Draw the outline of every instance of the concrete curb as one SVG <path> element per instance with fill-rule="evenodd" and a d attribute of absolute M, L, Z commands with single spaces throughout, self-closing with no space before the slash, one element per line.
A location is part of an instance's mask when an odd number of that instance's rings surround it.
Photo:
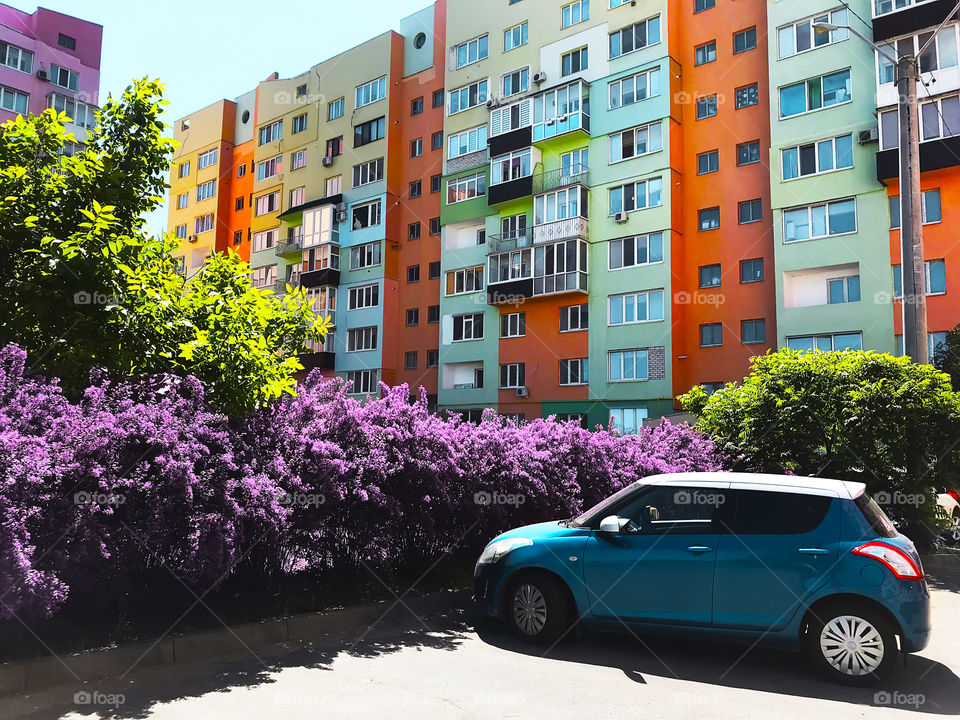
<path fill-rule="evenodd" d="M 307 641 L 328 634 L 370 627 L 382 620 L 398 620 L 413 613 L 421 615 L 467 606 L 470 590 L 439 592 L 417 597 L 404 597 L 402 603 L 391 600 L 363 604 L 325 612 L 304 614 L 211 630 L 122 645 L 115 647 L 56 657 L 49 657 L 15 663 L 0 664 L 0 696 L 41 690 L 64 683 L 92 681 L 124 675 L 133 667 L 167 666 L 242 654 L 248 651 L 288 642 Z"/>
<path fill-rule="evenodd" d="M 941 553 L 925 555 L 921 555 L 921 563 L 925 574 L 930 574 L 936 576 L 938 572 L 955 572 L 960 571 L 960 552 L 950 552 L 946 553 Z"/>

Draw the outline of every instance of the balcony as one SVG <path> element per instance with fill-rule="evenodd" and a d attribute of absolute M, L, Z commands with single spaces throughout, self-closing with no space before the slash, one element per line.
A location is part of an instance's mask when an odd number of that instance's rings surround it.
<path fill-rule="evenodd" d="M 533 226 L 533 244 L 540 244 L 579 238 L 588 239 L 589 224 L 586 218 L 574 217 Z"/>
<path fill-rule="evenodd" d="M 907 7 L 873 18 L 873 40 L 877 43 L 924 29 L 934 29 L 948 16 L 955 6 L 954 0 L 935 0 L 931 2 L 917 2 L 913 0 Z"/>
<path fill-rule="evenodd" d="M 584 165 L 577 165 L 572 167 L 562 168 L 534 175 L 533 180 L 533 194 L 540 194 L 577 184 L 589 187 L 589 168 Z"/>
<path fill-rule="evenodd" d="M 532 298 L 563 293 L 588 293 L 588 276 L 586 272 L 574 271 L 572 272 L 509 280 L 504 282 L 492 283 L 487 285 L 487 300 L 490 305 L 513 304 Z"/>
<path fill-rule="evenodd" d="M 335 370 L 335 352 L 330 352 L 322 351 L 303 354 L 299 355 L 299 359 L 306 372 L 314 369 L 331 370 Z"/>
<path fill-rule="evenodd" d="M 589 97 L 589 83 L 580 80 L 569 85 L 549 90 L 533 97 L 532 140 L 534 144 L 548 141 L 555 137 L 578 131 L 590 135 Z"/>
<path fill-rule="evenodd" d="M 920 142 L 920 172 L 927 172 L 960 165 L 960 136 L 953 136 L 932 140 Z M 877 168 L 877 178 L 883 183 L 889 180 L 899 177 L 899 148 L 894 148 L 879 151 L 876 156 Z"/>
<path fill-rule="evenodd" d="M 488 186 L 488 205 L 492 206 L 531 196 L 533 193 L 533 176 L 527 176 Z"/>
<path fill-rule="evenodd" d="M 525 247 L 532 246 L 533 228 L 527 228 L 516 232 L 488 236 L 487 240 L 488 254 L 496 254 L 510 251 Z"/>
<path fill-rule="evenodd" d="M 299 240 L 293 240 L 277 245 L 275 249 L 275 254 L 279 257 L 285 256 L 301 252 L 302 248 L 301 244 Z"/>

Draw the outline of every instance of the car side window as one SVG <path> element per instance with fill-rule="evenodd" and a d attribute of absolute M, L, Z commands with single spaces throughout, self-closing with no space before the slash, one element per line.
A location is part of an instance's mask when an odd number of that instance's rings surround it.
<path fill-rule="evenodd" d="M 630 501 L 619 510 L 617 514 L 631 520 L 625 532 L 633 534 L 710 534 L 724 531 L 722 527 L 728 501 L 728 492 L 722 489 L 667 486 L 655 486 Z"/>
<path fill-rule="evenodd" d="M 822 523 L 827 514 L 833 498 L 815 495 L 747 490 L 735 491 L 737 502 L 737 515 L 734 529 L 738 534 L 765 535 L 801 534 L 812 532 Z"/>

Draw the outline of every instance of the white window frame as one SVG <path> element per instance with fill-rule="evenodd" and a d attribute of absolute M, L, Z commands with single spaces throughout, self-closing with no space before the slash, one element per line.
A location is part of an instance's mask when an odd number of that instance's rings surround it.
<path fill-rule="evenodd" d="M 349 264 L 350 270 L 359 270 L 379 266 L 382 262 L 381 241 L 374 241 L 349 248 L 350 254 L 350 260 Z"/>
<path fill-rule="evenodd" d="M 836 172 L 853 168 L 853 139 L 851 133 L 781 149 L 781 175 L 783 182 L 787 182 L 829 173 Z M 800 170 L 800 155 L 801 149 L 813 145 L 816 170 L 812 173 L 802 174 Z M 837 140 L 848 139 L 850 143 L 850 165 L 842 167 L 838 166 Z M 785 171 L 787 166 L 786 157 L 788 152 L 797 152 L 797 177 L 786 178 Z M 829 169 L 821 169 L 821 146 L 831 144 L 830 154 L 833 162 L 833 167 Z"/>
<path fill-rule="evenodd" d="M 259 252 L 275 248 L 279 242 L 279 228 L 273 228 L 253 233 L 251 243 L 251 252 Z"/>
<path fill-rule="evenodd" d="M 576 305 L 560 307 L 560 322 L 559 327 L 561 333 L 583 332 L 589 330 L 589 303 L 583 303 Z"/>
<path fill-rule="evenodd" d="M 826 238 L 853 234 L 858 231 L 859 224 L 857 203 L 855 197 L 838 199 L 820 203 L 783 209 L 782 218 L 783 244 L 791 244 Z M 830 205 L 852 202 L 854 207 L 854 230 L 835 233 L 830 233 Z M 807 238 L 792 240 L 787 240 L 786 222 L 788 212 L 807 210 L 807 223 L 811 230 L 811 235 Z M 825 224 L 827 232 L 823 235 L 813 235 L 813 209 L 821 207 L 825 209 Z"/>
<path fill-rule="evenodd" d="M 501 96 L 504 98 L 527 92 L 529 90 L 530 66 L 526 66 L 503 74 L 500 79 L 500 84 Z M 513 87 L 513 78 L 516 77 L 516 81 L 517 87 Z M 507 84 L 509 79 L 511 87 L 508 91 Z"/>
<path fill-rule="evenodd" d="M 380 199 L 363 203 L 359 203 L 352 206 L 350 215 L 352 228 L 354 230 L 366 229 L 380 225 L 382 222 L 382 204 Z M 359 227 L 356 224 L 356 212 L 364 208 L 368 208 L 368 223 Z"/>
<path fill-rule="evenodd" d="M 448 159 L 453 159 L 486 149 L 487 145 L 487 125 L 482 125 L 475 128 L 452 134 L 448 137 Z"/>
<path fill-rule="evenodd" d="M 196 191 L 196 202 L 200 202 L 216 197 L 216 180 L 211 180 L 197 186 Z"/>
<path fill-rule="evenodd" d="M 446 272 L 446 277 L 453 276 L 453 292 L 448 292 L 447 289 L 449 283 L 445 278 L 444 290 L 447 297 L 477 293 L 484 291 L 484 265 L 478 265 Z M 463 288 L 458 290 L 459 287 Z"/>
<path fill-rule="evenodd" d="M 528 147 L 491 159 L 490 180 L 491 187 L 527 177 L 532 177 L 534 166 L 532 147 Z"/>
<path fill-rule="evenodd" d="M 628 348 L 626 349 L 610 350 L 607 354 L 607 377 L 609 383 L 640 382 L 644 382 L 649 380 L 649 348 Z M 633 354 L 633 377 L 625 377 L 624 368 L 624 359 L 629 354 Z M 637 365 L 637 359 L 642 353 L 646 372 L 640 377 L 636 371 Z M 613 369 L 615 365 L 619 367 L 619 377 L 615 379 Z"/>
<path fill-rule="evenodd" d="M 355 88 L 355 108 L 358 109 L 383 100 L 386 96 L 386 77 L 385 75 L 358 86 Z"/>
<path fill-rule="evenodd" d="M 616 271 L 664 263 L 664 253 L 663 232 L 654 232 L 645 234 L 623 238 L 608 240 L 608 271 Z M 628 243 L 633 243 L 633 254 L 634 262 L 628 265 L 623 260 L 623 247 Z M 636 262 L 641 244 L 641 242 L 644 246 L 647 261 L 640 263 Z M 651 249 L 659 245 L 659 260 L 650 260 L 654 254 Z M 618 253 L 621 259 L 619 265 L 615 265 L 614 258 Z"/>
<path fill-rule="evenodd" d="M 190 192 L 185 192 L 177 195 L 177 208 L 178 210 L 187 208 L 189 204 L 189 200 Z"/>
<path fill-rule="evenodd" d="M 488 98 L 489 88 L 489 78 L 484 78 L 476 81 L 467 85 L 450 91 L 448 98 L 448 115 L 450 116 L 461 113 L 485 104 Z M 476 101 L 471 104 L 471 100 L 475 97 Z M 454 98 L 456 98 L 456 110 L 455 108 Z"/>
<path fill-rule="evenodd" d="M 291 153 L 291 171 L 301 169 L 307 167 L 307 152 L 305 148 Z"/>
<path fill-rule="evenodd" d="M 195 219 L 195 234 L 199 235 L 199 234 L 210 231 L 214 229 L 214 213 L 208 213 Z"/>
<path fill-rule="evenodd" d="M 346 353 L 367 352 L 377 350 L 378 346 L 378 326 L 364 326 L 366 327 L 351 328 L 347 329 L 346 348 Z"/>
<path fill-rule="evenodd" d="M 458 70 L 486 59 L 489 55 L 489 34 L 484 34 L 461 43 L 451 48 L 452 63 L 452 69 Z M 465 58 L 461 61 L 461 50 L 464 51 Z M 473 49 L 474 54 L 470 55 Z"/>
<path fill-rule="evenodd" d="M 645 324 L 656 322 L 663 322 L 666 313 L 664 305 L 665 299 L 664 289 L 657 289 L 617 294 L 608 296 L 607 309 L 607 327 L 617 327 L 621 326 Z M 620 322 L 613 322 L 613 310 L 614 304 L 619 301 L 621 305 L 621 315 L 624 319 Z M 651 317 L 652 300 L 659 298 L 659 317 Z M 626 320 L 626 311 L 628 298 L 632 299 L 633 314 L 634 320 Z M 640 319 L 637 311 L 642 297 L 645 309 L 645 317 Z"/>
<path fill-rule="evenodd" d="M 588 358 L 573 358 L 559 360 L 559 386 L 583 386 L 589 384 L 589 363 Z M 570 381 L 574 375 L 577 379 L 574 381 Z M 576 373 L 572 372 L 576 367 Z"/>
<path fill-rule="evenodd" d="M 526 336 L 526 325 L 525 320 L 526 316 L 526 312 L 515 312 L 500 315 L 500 339 L 522 338 Z"/>
<path fill-rule="evenodd" d="M 841 7 L 806 17 L 778 28 L 776 36 L 778 58 L 781 60 L 810 52 L 829 45 L 846 40 L 849 36 L 849 31 L 846 27 L 849 23 L 849 15 L 846 8 Z M 810 35 L 810 46 L 803 50 L 796 51 L 798 34 L 805 26 Z M 814 22 L 832 23 L 840 26 L 837 30 L 821 33 L 817 32 L 813 27 Z M 793 50 L 784 54 L 784 40 L 787 33 L 791 33 Z M 825 37 L 826 41 L 818 45 L 816 41 Z"/>
<path fill-rule="evenodd" d="M 629 106 L 659 96 L 661 92 L 660 83 L 660 68 L 655 67 L 618 80 L 611 81 L 607 86 L 607 98 L 611 110 Z M 629 102 L 624 102 L 624 89 L 627 85 L 631 86 L 631 94 L 634 99 Z M 639 88 L 642 88 L 643 97 L 640 96 Z"/>
<path fill-rule="evenodd" d="M 266 193 L 255 198 L 254 207 L 254 216 L 257 217 L 274 213 L 279 212 L 280 208 L 280 191 L 278 190 L 272 192 Z"/>
<path fill-rule="evenodd" d="M 26 74 L 32 74 L 35 56 L 33 52 L 2 40 L 0 43 L 0 53 L 0 64 Z M 23 63 L 26 58 L 27 62 Z"/>
<path fill-rule="evenodd" d="M 273 288 L 277 280 L 277 265 L 274 264 L 253 269 L 251 273 L 251 282 L 253 286 L 259 289 L 264 289 Z"/>
<path fill-rule="evenodd" d="M 589 69 L 589 47 L 585 45 L 561 54 L 560 63 L 560 76 L 564 78 L 572 76 L 585 71 Z M 574 70 L 574 56 L 579 56 L 577 60 L 579 66 Z M 569 72 L 566 67 L 568 57 L 569 59 Z"/>
<path fill-rule="evenodd" d="M 639 21 L 628 26 L 618 29 L 613 32 L 609 33 L 608 47 L 610 60 L 616 59 L 658 44 L 662 41 L 662 31 L 660 14 L 658 14 Z M 624 52 L 622 48 L 622 37 L 624 32 L 628 30 L 632 31 L 635 37 L 636 32 L 635 28 L 641 24 L 645 26 L 645 44 L 640 47 L 634 47 L 630 50 Z M 650 34 L 651 27 L 656 27 L 656 41 L 650 42 Z M 618 47 L 618 51 L 615 54 L 614 47 L 615 43 Z M 618 37 L 617 43 L 614 42 L 614 37 Z"/>
<path fill-rule="evenodd" d="M 575 0 L 561 7 L 561 29 L 566 29 L 578 24 L 588 21 L 590 18 L 589 0 Z"/>
<path fill-rule="evenodd" d="M 282 169 L 283 163 L 281 154 L 272 158 L 259 162 L 257 166 L 257 181 L 264 181 L 282 174 Z"/>
<path fill-rule="evenodd" d="M 631 212 L 663 206 L 663 177 L 654 177 L 613 187 L 609 189 L 608 205 L 609 211 L 608 215 L 612 217 L 619 212 Z M 628 208 L 624 200 L 625 196 L 625 188 L 634 186 L 633 206 Z M 614 195 L 619 190 L 621 210 L 615 210 L 613 201 Z M 651 198 L 655 193 L 659 193 L 659 201 L 651 204 Z M 638 203 L 641 193 L 644 199 L 643 206 Z"/>
<path fill-rule="evenodd" d="M 483 340 L 485 336 L 485 319 L 483 311 L 473 313 L 457 314 L 452 316 L 451 337 L 451 342 L 457 343 L 479 341 Z M 457 324 L 458 319 L 460 326 L 460 337 L 457 338 Z"/>
<path fill-rule="evenodd" d="M 262 146 L 274 142 L 279 141 L 283 136 L 283 120 L 278 120 L 260 127 L 258 133 L 258 146 Z"/>
<path fill-rule="evenodd" d="M 499 378 L 499 389 L 504 390 L 519 389 L 525 386 L 525 363 L 504 363 L 500 365 Z"/>
<path fill-rule="evenodd" d="M 662 121 L 657 121 L 645 125 L 633 128 L 608 136 L 608 144 L 609 148 L 608 163 L 612 165 L 647 155 L 662 151 L 663 145 Z M 633 134 L 632 140 L 633 154 L 629 156 L 623 156 L 623 135 Z M 647 149 L 640 153 L 636 152 L 642 135 Z M 619 149 L 619 157 L 615 157 L 615 149 Z"/>
<path fill-rule="evenodd" d="M 527 44 L 528 40 L 528 20 L 504 30 L 504 51 L 505 53 Z M 514 34 L 519 35 L 519 41 L 514 43 Z M 508 43 L 508 36 L 510 41 Z"/>
<path fill-rule="evenodd" d="M 343 117 L 345 113 L 345 97 L 340 98 L 328 103 L 328 122 Z"/>
<path fill-rule="evenodd" d="M 350 385 L 350 389 L 347 394 L 352 395 L 372 395 L 378 386 L 378 370 L 355 370 L 346 372 L 346 380 Z"/>
<path fill-rule="evenodd" d="M 56 64 L 51 64 L 48 72 L 49 82 L 52 84 L 69 89 L 77 92 L 79 88 L 79 74 L 75 71 Z M 64 72 L 66 75 L 66 82 L 61 82 Z"/>
<path fill-rule="evenodd" d="M 383 178 L 383 158 L 378 158 L 373 160 L 363 163 L 354 166 L 353 171 L 354 188 L 360 187 L 381 181 Z"/>
<path fill-rule="evenodd" d="M 26 115 L 29 110 L 29 95 L 13 88 L 5 86 L 0 86 L 0 108 L 11 112 L 15 112 L 21 115 Z"/>
<path fill-rule="evenodd" d="M 198 155 L 198 171 L 216 165 L 218 161 L 218 148 L 213 148 Z"/>
<path fill-rule="evenodd" d="M 302 114 L 294 117 L 291 122 L 292 128 L 292 134 L 297 134 L 306 131 L 308 128 L 308 113 L 302 113 Z"/>
<path fill-rule="evenodd" d="M 644 407 L 627 407 L 623 408 L 611 408 L 609 411 L 614 430 L 618 431 L 623 435 L 635 434 L 643 428 L 643 420 L 648 419 L 648 409 Z M 627 421 L 628 413 L 631 420 Z"/>
<path fill-rule="evenodd" d="M 481 172 L 449 180 L 447 181 L 447 205 L 451 205 L 476 199 L 486 195 L 486 172 Z M 451 202 L 451 197 L 455 198 Z"/>
<path fill-rule="evenodd" d="M 853 102 L 854 94 L 852 68 L 846 68 L 778 87 L 778 113 L 781 120 L 799 117 Z M 847 99 L 827 104 L 823 103 L 822 82 L 826 78 L 844 74 L 847 74 L 850 91 Z M 782 91 L 799 85 L 804 85 L 804 101 L 806 109 L 800 112 L 789 115 L 783 115 Z M 821 88 L 821 105 L 816 108 L 809 108 L 810 88 L 809 84 L 813 82 L 820 82 Z"/>

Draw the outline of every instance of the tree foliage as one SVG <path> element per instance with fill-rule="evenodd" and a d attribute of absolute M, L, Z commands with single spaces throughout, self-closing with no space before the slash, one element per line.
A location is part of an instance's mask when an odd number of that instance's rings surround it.
<path fill-rule="evenodd" d="M 91 369 L 100 366 L 123 376 L 164 372 L 196 376 L 206 385 L 213 403 L 232 412 L 247 412 L 294 388 L 293 373 L 303 368 L 296 358 L 308 342 L 322 339 L 326 327 L 311 313 L 302 290 L 280 298 L 250 286 L 247 267 L 235 254 L 211 256 L 194 279 L 184 282 L 171 255 L 178 241 L 148 236 L 144 216 L 162 202 L 173 143 L 164 137 L 162 85 L 146 78 L 131 85 L 119 100 L 107 100 L 86 150 L 71 157 L 62 152 L 71 137 L 64 126 L 65 116 L 50 109 L 37 117 L 17 117 L 0 128 L 0 342 L 16 342 L 28 351 L 32 364 L 61 378 L 67 391 L 78 392 L 85 386 Z"/>
<path fill-rule="evenodd" d="M 947 333 L 945 341 L 940 343 L 935 347 L 932 362 L 936 368 L 949 375 L 951 379 L 952 387 L 960 393 L 960 324 L 954 329 Z"/>

